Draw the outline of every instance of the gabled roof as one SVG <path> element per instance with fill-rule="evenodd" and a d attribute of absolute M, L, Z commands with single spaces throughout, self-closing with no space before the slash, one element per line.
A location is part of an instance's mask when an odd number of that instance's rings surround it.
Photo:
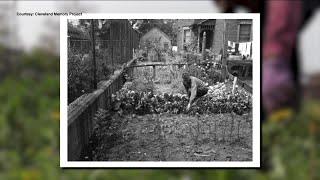
<path fill-rule="evenodd" d="M 194 29 L 200 26 L 205 25 L 211 25 L 209 26 L 215 25 L 216 20 L 214 19 L 196 19 L 193 24 L 192 23 L 189 27 L 193 29 Z M 214 23 L 211 23 L 212 22 Z"/>
<path fill-rule="evenodd" d="M 195 19 L 194 23 L 192 24 L 197 24 L 198 25 L 203 23 L 211 19 Z"/>
<path fill-rule="evenodd" d="M 167 34 L 162 31 L 157 27 L 154 27 L 146 33 L 140 38 L 142 38 L 147 35 L 151 33 L 153 32 L 151 31 L 157 30 L 158 31 L 168 39 L 171 40 L 171 39 Z"/>

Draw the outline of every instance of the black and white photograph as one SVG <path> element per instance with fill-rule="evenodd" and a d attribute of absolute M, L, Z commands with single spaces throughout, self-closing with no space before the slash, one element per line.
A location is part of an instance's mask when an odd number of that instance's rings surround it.
<path fill-rule="evenodd" d="M 61 43 L 61 119 L 61 167 L 260 167 L 260 48 L 259 16 L 255 14 L 206 14 L 202 15 L 192 14 L 172 15 L 174 14 L 102 15 L 95 14 L 76 18 L 62 17 L 60 37 Z"/>

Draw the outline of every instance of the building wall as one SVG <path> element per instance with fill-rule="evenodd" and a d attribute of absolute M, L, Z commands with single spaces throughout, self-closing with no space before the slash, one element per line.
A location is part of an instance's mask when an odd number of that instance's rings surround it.
<path fill-rule="evenodd" d="M 252 25 L 252 20 L 231 19 L 223 20 L 225 19 L 216 19 L 215 30 L 214 28 L 213 36 L 212 51 L 215 53 L 219 54 L 224 44 L 223 38 L 224 34 L 224 29 L 226 28 L 225 44 L 228 41 L 238 42 L 239 38 L 239 28 L 241 23 L 251 23 Z M 183 27 L 185 26 L 189 26 L 194 23 L 195 20 L 179 20 L 177 24 L 178 24 L 177 43 L 178 47 L 178 51 L 184 50 L 183 49 Z M 192 30 L 192 37 L 197 36 Z M 252 37 L 252 32 L 251 35 Z"/>
<path fill-rule="evenodd" d="M 213 44 L 212 48 L 213 52 L 219 54 L 221 49 L 223 48 L 223 38 L 224 24 L 224 20 L 222 19 L 217 19 L 216 22 L 214 34 Z"/>
<path fill-rule="evenodd" d="M 176 24 L 177 24 L 178 28 L 177 37 L 177 43 L 178 51 L 184 50 L 183 49 L 183 40 L 184 32 L 183 27 L 187 27 L 188 25 L 188 27 L 195 22 L 194 21 L 193 19 L 181 19 L 179 20 L 178 20 Z M 194 35 L 192 31 L 191 32 L 191 37 L 195 36 Z"/>
<path fill-rule="evenodd" d="M 163 49 L 164 48 L 164 44 L 167 43 L 168 43 L 169 47 L 170 50 L 172 46 L 171 44 L 171 40 L 158 29 L 156 28 L 155 28 L 151 30 L 147 33 L 141 37 L 140 41 L 140 45 L 142 48 L 146 47 L 147 40 L 148 41 L 156 41 L 160 39 L 160 45 Z"/>
<path fill-rule="evenodd" d="M 229 19 L 231 20 L 226 20 L 226 31 L 227 29 L 226 36 L 226 41 L 230 41 L 237 42 L 238 40 L 238 30 L 239 20 L 235 19 Z"/>
<path fill-rule="evenodd" d="M 225 39 L 226 37 L 225 44 L 228 41 L 238 42 L 239 30 L 239 25 L 242 23 L 251 23 L 252 25 L 252 20 L 245 20 L 231 19 L 225 20 L 221 19 L 217 19 L 216 22 L 215 30 L 214 34 L 213 47 L 212 49 L 214 53 L 220 53 L 220 51 L 223 47 L 223 39 L 224 23 L 225 23 L 226 32 Z M 251 31 L 251 35 L 252 37 L 252 33 Z"/>

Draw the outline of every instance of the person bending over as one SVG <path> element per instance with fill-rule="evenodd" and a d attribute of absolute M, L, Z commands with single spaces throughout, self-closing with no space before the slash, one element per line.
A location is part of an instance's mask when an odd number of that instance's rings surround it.
<path fill-rule="evenodd" d="M 187 73 L 183 73 L 182 77 L 183 79 L 183 84 L 186 90 L 188 95 L 189 101 L 187 108 L 187 112 L 189 110 L 192 103 L 197 99 L 207 94 L 208 90 L 209 90 L 205 82 L 195 77 L 191 76 Z"/>

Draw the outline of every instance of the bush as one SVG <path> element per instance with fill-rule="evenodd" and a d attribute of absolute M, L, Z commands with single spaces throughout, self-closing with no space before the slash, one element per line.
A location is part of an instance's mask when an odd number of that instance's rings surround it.
<path fill-rule="evenodd" d="M 195 102 L 188 113 L 185 108 L 188 103 L 188 99 L 186 95 L 178 94 L 169 94 L 165 93 L 161 94 L 154 94 L 150 92 L 133 91 L 124 88 L 120 90 L 113 96 L 113 100 L 114 110 L 123 112 L 126 114 L 137 114 L 141 115 L 153 113 L 170 113 L 174 114 L 185 113 L 193 115 L 198 114 L 223 113 L 228 113 L 233 112 L 241 115 L 245 113 L 250 112 L 252 108 L 252 104 L 251 95 L 250 95 L 244 91 L 240 91 L 236 92 L 235 96 L 232 96 L 230 91 L 227 91 L 224 84 L 219 84 L 214 88 L 214 91 L 210 90 L 206 96 L 201 97 L 201 100 Z"/>
<path fill-rule="evenodd" d="M 222 80 L 222 76 L 221 72 L 212 67 L 212 65 L 208 63 L 209 64 L 199 65 L 194 64 L 189 66 L 187 70 L 190 75 L 196 77 L 209 84 L 210 85 L 216 84 L 217 82 L 221 82 Z"/>
<path fill-rule="evenodd" d="M 68 83 L 68 103 L 70 103 L 83 94 L 91 92 L 93 89 L 93 68 L 92 64 L 91 59 L 90 57 L 81 59 L 81 56 L 73 54 L 71 50 L 69 50 L 68 53 Z"/>
<path fill-rule="evenodd" d="M 150 68 L 146 67 L 147 68 L 136 68 L 135 71 L 133 81 L 129 88 L 131 90 L 133 90 L 141 92 L 153 92 L 154 88 L 152 76 L 152 73 L 150 72 Z"/>

